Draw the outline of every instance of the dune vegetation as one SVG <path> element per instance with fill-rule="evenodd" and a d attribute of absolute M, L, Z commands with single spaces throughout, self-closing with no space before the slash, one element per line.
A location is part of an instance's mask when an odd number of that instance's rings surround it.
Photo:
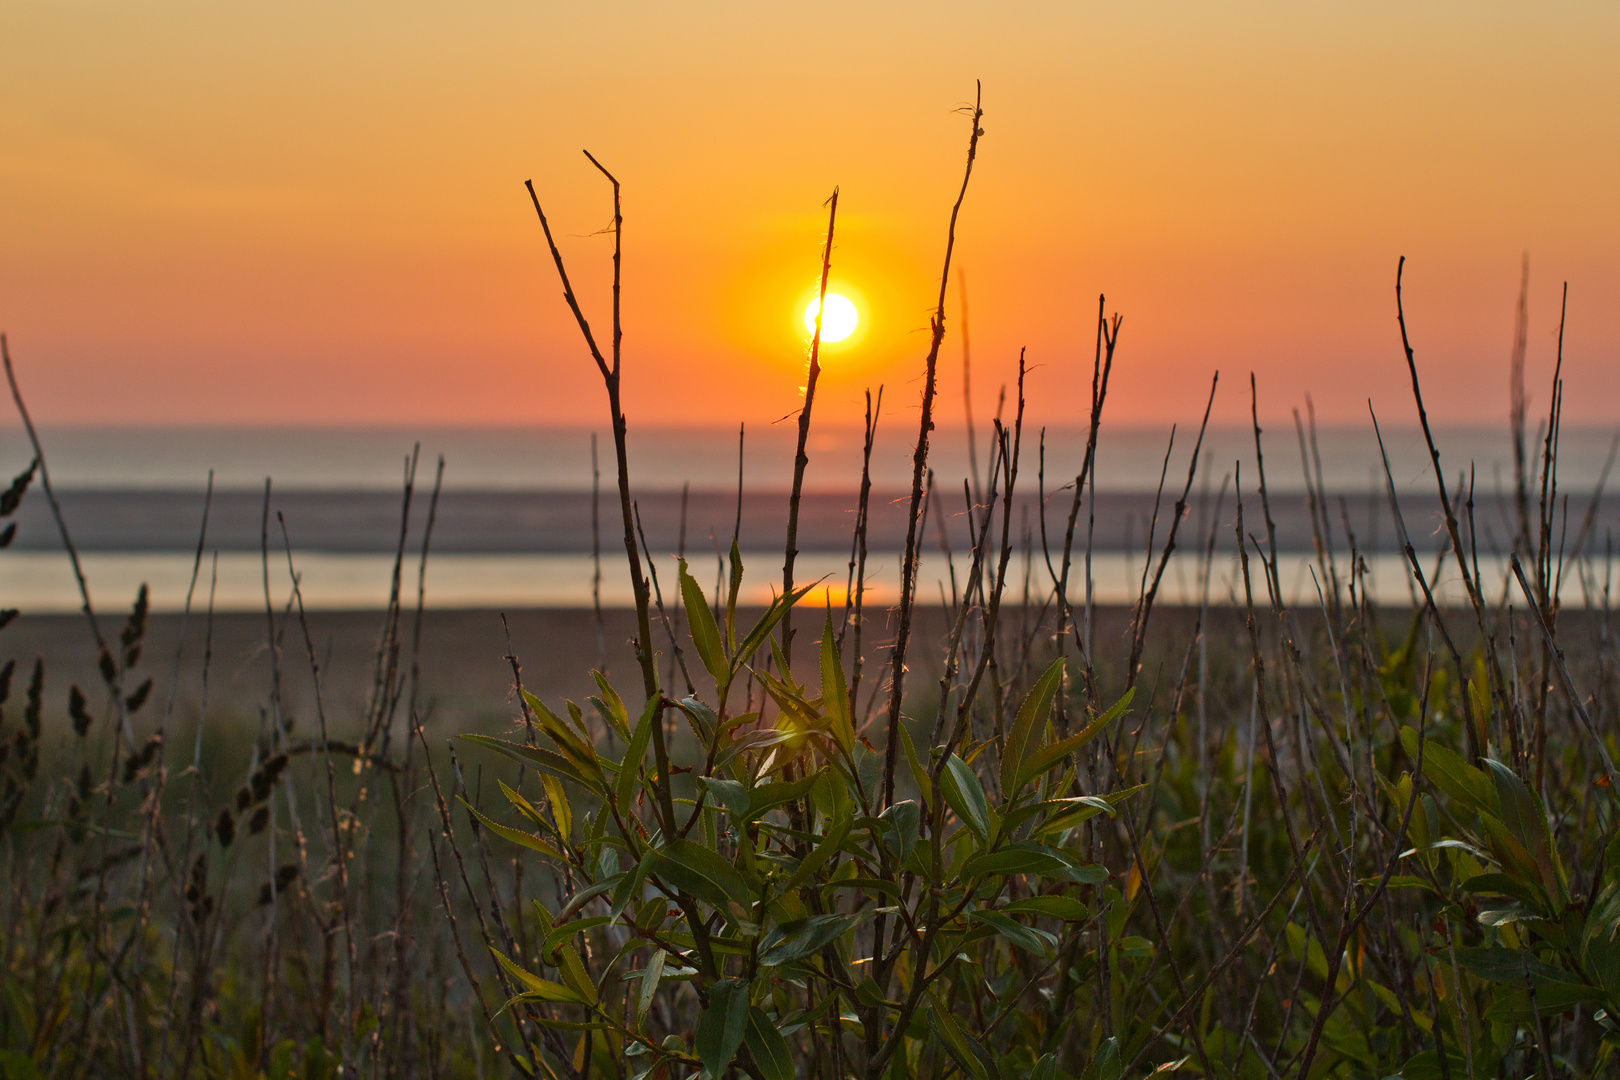
<path fill-rule="evenodd" d="M 841 604 L 795 574 L 795 537 L 819 372 L 819 325 L 811 343 L 779 595 L 765 610 L 738 604 L 742 557 L 734 540 L 718 590 L 640 541 L 620 401 L 620 361 L 620 182 L 592 159 L 613 191 L 614 285 L 606 332 L 582 310 L 532 184 L 541 232 L 608 402 L 616 471 L 608 500 L 636 591 L 632 652 L 579 704 L 530 691 L 512 655 L 512 725 L 504 736 L 435 732 L 419 666 L 424 579 L 439 488 L 406 479 L 392 601 L 381 614 L 366 708 L 328 716 L 321 658 L 299 592 L 272 594 L 271 564 L 296 575 L 297 552 L 264 502 L 265 640 L 273 669 L 250 735 L 209 729 L 218 701 L 177 709 L 176 673 L 212 663 L 204 517 L 182 644 L 171 658 L 146 650 L 146 592 L 123 619 L 84 609 L 100 682 L 62 686 L 47 659 L 16 657 L 0 668 L 0 847 L 4 860 L 0 1077 L 549 1077 L 558 1080 L 950 1080 L 1115 1080 L 1153 1075 L 1444 1079 L 1602 1075 L 1620 1044 L 1620 850 L 1615 829 L 1616 686 L 1599 493 L 1570 498 L 1557 487 L 1561 381 L 1531 435 L 1521 363 L 1511 420 L 1516 514 L 1505 582 L 1482 573 L 1472 476 L 1441 468 L 1396 276 L 1394 303 L 1444 516 L 1438 534 L 1407 530 L 1393 477 L 1388 488 L 1416 604 L 1381 608 L 1366 590 L 1367 560 L 1321 480 L 1310 424 L 1296 432 L 1315 538 L 1316 603 L 1285 603 L 1257 416 L 1254 475 L 1235 474 L 1193 524 L 1199 462 L 1162 482 L 1134 605 L 1106 610 L 1090 602 L 1088 493 L 1122 321 L 1099 300 L 1086 457 L 1053 464 L 1024 425 L 1024 381 L 992 428 L 982 473 L 966 479 L 971 550 L 930 549 L 929 505 L 964 496 L 928 470 L 953 245 L 983 130 L 976 105 L 923 367 L 901 588 L 893 608 L 866 608 L 863 482 Z M 1219 539 L 1242 560 L 1240 604 L 1154 608 L 1172 552 L 1192 551 L 1207 583 Z M 53 501 L 45 449 L 29 422 L 37 455 L 0 499 L 7 519 L 25 496 Z M 923 555 L 950 561 L 951 594 L 935 605 L 915 595 Z M 281 688 L 296 675 L 314 684 L 314 714 L 292 715 Z M 1043 501 L 1038 524 L 1015 519 L 1013 497 L 1035 488 Z M 1435 599 L 1439 566 L 1462 581 L 1463 604 Z M 830 197 L 821 282 L 826 293 L 839 207 Z M 1580 579 L 1591 606 L 1564 612 L 1565 582 Z M 419 549 L 404 542 L 412 515 L 429 522 Z"/>

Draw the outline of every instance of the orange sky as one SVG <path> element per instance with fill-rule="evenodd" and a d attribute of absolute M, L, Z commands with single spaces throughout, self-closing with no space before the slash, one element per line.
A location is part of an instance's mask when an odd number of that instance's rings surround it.
<path fill-rule="evenodd" d="M 1521 254 L 1532 258 L 1531 373 L 1549 368 L 1561 280 L 1570 280 L 1567 418 L 1580 423 L 1620 421 L 1620 11 L 1611 4 L 1471 4 L 697 3 L 247 4 L 14 0 L 0 8 L 0 316 L 38 414 L 56 423 L 596 423 L 603 397 L 561 300 L 521 181 L 534 178 L 590 307 L 605 329 L 607 189 L 578 151 L 587 146 L 626 182 L 626 402 L 633 424 L 756 421 L 793 411 L 805 364 L 799 315 L 817 270 L 826 194 L 843 190 L 833 280 L 861 302 L 863 331 L 829 358 L 820 414 L 830 423 L 855 419 L 861 388 L 884 381 L 896 410 L 914 408 L 950 202 L 959 180 L 967 127 L 955 110 L 983 79 L 987 135 L 963 217 L 959 255 L 968 277 L 981 416 L 1028 345 L 1034 422 L 1077 421 L 1083 408 L 1097 292 L 1126 315 L 1111 417 L 1129 423 L 1195 419 L 1214 367 L 1227 379 L 1220 419 L 1238 419 L 1248 370 L 1258 371 L 1264 411 L 1280 416 L 1310 390 L 1324 418 L 1360 423 L 1371 395 L 1386 415 L 1410 422 L 1390 293 L 1397 256 L 1407 255 L 1409 317 L 1440 420 L 1493 422 L 1506 411 L 1506 369 Z M 960 415 L 960 344 L 946 344 L 943 419 Z"/>

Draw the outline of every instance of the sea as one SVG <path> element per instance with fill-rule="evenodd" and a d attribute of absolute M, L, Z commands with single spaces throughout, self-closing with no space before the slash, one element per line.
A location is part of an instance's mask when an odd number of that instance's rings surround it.
<path fill-rule="evenodd" d="M 78 573 L 38 477 L 15 514 L 16 538 L 0 555 L 0 606 L 39 614 L 79 610 L 87 589 L 98 611 L 126 608 L 144 583 L 154 610 L 254 610 L 300 602 L 310 609 L 378 609 L 395 595 L 436 608 L 622 607 L 633 603 L 611 432 L 581 428 L 88 427 L 46 425 L 38 428 L 51 486 L 78 563 Z M 1009 510 L 998 504 L 988 528 L 1011 539 L 1007 596 L 1038 603 L 1062 574 L 1064 538 L 1075 519 L 1068 587 L 1073 603 L 1132 604 L 1157 574 L 1159 604 L 1229 603 L 1242 599 L 1237 523 L 1240 494 L 1244 532 L 1267 551 L 1267 513 L 1276 539 L 1278 579 L 1291 603 L 1319 603 L 1346 571 L 1352 546 L 1366 562 L 1366 588 L 1383 603 L 1411 599 L 1401 536 L 1410 540 L 1443 599 L 1460 598 L 1451 564 L 1435 558 L 1444 529 L 1433 464 L 1420 430 L 1359 428 L 1324 428 L 1312 437 L 1289 424 L 1266 429 L 1258 455 L 1252 429 L 1211 429 L 1195 452 L 1196 430 L 1103 425 L 1096 449 L 1095 483 L 1076 507 L 1074 488 L 1089 434 L 1081 426 L 1023 432 L 1014 472 L 1004 467 L 990 431 L 941 427 L 932 434 L 918 599 L 948 603 L 967 586 L 973 543 L 991 492 L 1014 488 Z M 710 592 L 725 575 L 725 556 L 736 533 L 745 569 L 743 603 L 766 603 L 781 587 L 797 425 L 784 423 L 739 429 L 632 428 L 626 442 L 639 541 L 667 603 L 674 604 L 680 559 Z M 1586 606 L 1606 602 L 1619 504 L 1602 496 L 1616 444 L 1616 431 L 1578 427 L 1561 432 L 1552 491 L 1564 602 Z M 809 436 L 794 584 L 816 582 L 815 599 L 841 606 L 848 592 L 865 448 L 862 430 L 822 429 Z M 1506 429 L 1446 428 L 1434 432 L 1448 492 L 1462 510 L 1471 497 L 1482 576 L 1496 588 L 1508 588 L 1515 466 Z M 867 603 L 891 603 L 898 592 L 917 437 L 915 421 L 901 416 L 878 427 L 868 466 Z M 0 473 L 22 472 L 34 455 L 24 430 L 0 426 Z M 1528 447 L 1533 493 L 1540 494 L 1542 442 Z M 1173 551 L 1160 574 L 1157 564 L 1185 493 Z M 1313 512 L 1309 486 L 1324 494 Z"/>

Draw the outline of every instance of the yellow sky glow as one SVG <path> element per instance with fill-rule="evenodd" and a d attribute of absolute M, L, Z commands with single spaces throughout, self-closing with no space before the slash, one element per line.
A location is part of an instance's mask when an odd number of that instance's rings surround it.
<path fill-rule="evenodd" d="M 1439 420 L 1494 422 L 1505 414 L 1507 357 L 1522 253 L 1531 254 L 1531 374 L 1550 371 L 1560 282 L 1571 282 L 1565 370 L 1571 421 L 1620 420 L 1620 201 L 1620 10 L 1609 4 L 997 4 L 826 3 L 814 9 L 742 3 L 223 4 L 24 0 L 0 7 L 0 315 L 39 415 L 52 423 L 599 423 L 603 393 L 561 296 L 521 182 L 533 178 L 600 337 L 608 314 L 610 192 L 579 151 L 587 147 L 624 181 L 626 406 L 634 424 L 774 420 L 795 408 L 806 357 L 797 317 L 819 272 L 827 195 L 841 189 L 832 277 L 862 318 L 817 392 L 826 423 L 857 422 L 864 388 L 886 383 L 886 409 L 913 411 L 967 131 L 958 109 L 984 80 L 985 134 L 955 253 L 967 280 L 976 385 L 986 413 L 1028 346 L 1034 423 L 1077 423 L 1087 399 L 1097 294 L 1126 316 L 1110 413 L 1119 422 L 1195 421 L 1213 369 L 1224 372 L 1218 420 L 1247 416 L 1239 385 L 1255 370 L 1264 414 L 1281 418 L 1310 391 L 1324 419 L 1361 422 L 1368 399 L 1405 418 L 1391 290 L 1397 256 L 1406 255 L 1408 312 Z M 959 378 L 959 295 L 952 276 L 942 377 Z M 960 415 L 959 383 L 941 395 L 942 423 Z"/>

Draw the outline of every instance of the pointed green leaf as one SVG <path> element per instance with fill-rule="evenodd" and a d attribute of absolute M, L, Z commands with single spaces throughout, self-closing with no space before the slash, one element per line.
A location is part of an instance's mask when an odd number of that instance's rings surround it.
<path fill-rule="evenodd" d="M 725 653 L 713 613 L 698 584 L 688 571 L 686 560 L 679 559 L 679 581 L 683 604 L 686 610 L 691 638 L 703 664 L 723 694 L 731 678 L 731 664 Z"/>
<path fill-rule="evenodd" d="M 621 815 L 628 817 L 632 810 L 641 765 L 650 743 L 653 725 L 658 722 L 657 697 L 650 698 L 629 741 L 625 755 L 620 765 L 616 783 L 615 802 Z"/>
<path fill-rule="evenodd" d="M 945 799 L 961 820 L 972 830 L 981 843 L 987 843 L 991 833 L 990 814 L 987 799 L 979 778 L 959 756 L 952 754 L 940 776 L 941 785 Z"/>
<path fill-rule="evenodd" d="M 577 952 L 572 944 L 565 942 L 556 950 L 560 961 L 558 967 L 565 984 L 577 993 L 589 1004 L 595 1005 L 597 1001 L 596 990 Z"/>
<path fill-rule="evenodd" d="M 901 862 L 909 857 L 920 837 L 921 813 L 917 803 L 912 800 L 904 800 L 893 804 L 883 811 L 880 819 L 889 826 L 890 832 L 886 839 L 890 848 Z"/>
<path fill-rule="evenodd" d="M 822 707 L 835 740 L 846 754 L 852 753 L 854 744 L 853 724 L 849 709 L 849 692 L 832 624 L 829 607 L 820 648 L 820 662 L 822 689 Z"/>
<path fill-rule="evenodd" d="M 572 781 L 596 793 L 605 792 L 605 780 L 597 768 L 589 773 L 582 771 L 574 761 L 558 752 L 541 747 L 532 747 L 488 736 L 475 734 L 463 734 L 460 738 L 495 751 L 528 767 L 539 769 L 558 777 Z"/>
<path fill-rule="evenodd" d="M 559 836 L 566 841 L 572 835 L 572 811 L 560 781 L 548 773 L 541 773 L 540 777 L 551 807 L 553 820 Z"/>
<path fill-rule="evenodd" d="M 897 725 L 902 744 L 914 781 L 917 785 L 924 807 L 931 809 L 933 802 L 932 784 L 928 771 L 922 767 L 917 755 L 907 726 L 903 722 Z"/>
<path fill-rule="evenodd" d="M 1540 799 L 1529 790 L 1521 778 L 1503 763 L 1488 758 L 1485 763 L 1494 777 L 1503 823 L 1529 853 L 1539 871 L 1542 885 L 1559 909 L 1567 902 L 1567 886 L 1560 861 L 1554 849 L 1546 812 Z"/>
<path fill-rule="evenodd" d="M 929 1018 L 929 1023 L 934 1031 L 938 1032 L 949 1054 L 973 1080 L 990 1080 L 989 1070 L 964 1035 L 950 1011 L 940 999 L 934 989 L 930 987 L 928 994 L 933 1005 Z"/>
<path fill-rule="evenodd" d="M 783 895 L 791 895 L 806 880 L 836 854 L 851 829 L 853 822 L 850 816 L 842 816 L 833 820 L 824 836 L 804 858 L 781 891 Z"/>
<path fill-rule="evenodd" d="M 1064 672 L 1064 660 L 1060 657 L 1051 664 L 1037 681 L 1026 697 L 1007 735 L 1001 761 L 1001 782 L 1002 798 L 1011 800 L 1023 786 L 1017 784 L 1031 741 L 1043 727 L 1054 697 L 1060 691 Z"/>
<path fill-rule="evenodd" d="M 655 996 L 657 988 L 663 974 L 666 959 L 666 955 L 661 949 L 654 952 L 642 974 L 635 1011 L 636 1024 L 638 1028 L 644 1023 Z"/>
<path fill-rule="evenodd" d="M 795 1067 L 791 1053 L 776 1024 L 758 1007 L 749 1007 L 746 1040 L 751 1055 L 760 1073 L 759 1080 L 795 1080 Z"/>
<path fill-rule="evenodd" d="M 1058 741 L 1029 756 L 1015 777 L 1014 790 L 1019 790 L 1026 784 L 1058 764 L 1096 737 L 1106 726 L 1119 718 L 1133 701 L 1135 690 L 1134 686 L 1112 706 L 1075 735 Z"/>
<path fill-rule="evenodd" d="M 818 584 L 812 583 L 783 596 L 776 597 L 761 619 L 750 631 L 734 654 L 733 662 L 739 665 L 748 663 L 754 653 L 762 646 L 789 609 Z"/>
<path fill-rule="evenodd" d="M 564 943 L 577 934 L 597 926 L 604 925 L 612 921 L 608 916 L 593 916 L 588 918 L 572 919 L 555 927 L 546 937 L 541 949 L 541 956 L 546 957 L 551 955 Z"/>
<path fill-rule="evenodd" d="M 780 925 L 763 939 L 758 961 L 761 966 L 779 966 L 818 952 L 825 945 L 835 940 L 863 920 L 869 911 L 859 915 L 824 914 Z"/>
<path fill-rule="evenodd" d="M 1459 755 L 1429 738 L 1423 741 L 1423 776 L 1468 810 L 1496 814 L 1498 810 L 1496 787 L 1485 772 L 1469 764 Z M 1403 747 L 1414 762 L 1419 759 L 1419 732 L 1409 727 L 1402 727 L 1400 737 Z"/>
<path fill-rule="evenodd" d="M 715 777 L 699 777 L 698 782 L 706 789 L 713 800 L 740 819 L 746 820 L 750 803 L 750 790 L 743 782 Z"/>
<path fill-rule="evenodd" d="M 506 971 L 515 978 L 528 994 L 534 995 L 540 1000 L 571 1004 L 587 1004 L 586 999 L 570 988 L 538 977 L 529 972 L 497 950 L 492 950 L 497 960 Z"/>
<path fill-rule="evenodd" d="M 544 827 L 548 824 L 538 810 L 519 793 L 507 785 L 504 781 L 497 779 L 498 786 L 509 802 L 523 814 L 537 825 Z"/>
<path fill-rule="evenodd" d="M 698 1055 L 710 1077 L 716 1080 L 722 1077 L 745 1037 L 749 1005 L 749 983 L 736 977 L 717 981 L 708 988 L 709 1004 L 698 1019 L 695 1041 Z"/>
<path fill-rule="evenodd" d="M 1025 951 L 1044 958 L 1056 947 L 1057 941 L 1052 935 L 1023 925 L 1001 912 L 982 910 L 971 913 L 970 918 L 995 930 L 998 934 Z"/>
<path fill-rule="evenodd" d="M 649 870 L 669 883 L 729 915 L 733 904 L 740 906 L 740 916 L 746 918 L 751 911 L 754 898 L 746 880 L 734 866 L 715 852 L 691 840 L 673 840 L 663 848 L 651 852 Z"/>
<path fill-rule="evenodd" d="M 622 740 L 628 741 L 630 736 L 628 712 L 622 699 L 601 671 L 593 670 L 592 675 L 601 693 L 600 699 L 592 699 L 593 703 L 604 718 Z"/>
<path fill-rule="evenodd" d="M 1067 896 L 1051 895 L 1031 897 L 1011 902 L 1004 906 L 1002 910 L 1009 913 L 1043 915 L 1069 922 L 1084 922 L 1090 918 L 1090 909 L 1084 904 Z"/>
<path fill-rule="evenodd" d="M 745 816 L 745 823 L 757 821 L 772 809 L 803 798 L 821 780 L 823 769 L 795 781 L 779 781 L 759 785 L 749 790 L 749 801 Z"/>
<path fill-rule="evenodd" d="M 727 637 L 733 656 L 737 657 L 737 644 L 735 612 L 743 578 L 743 565 L 737 539 L 733 538 L 729 555 L 730 574 L 726 605 L 726 623 Z"/>
<path fill-rule="evenodd" d="M 539 836 L 506 826 L 492 820 L 463 799 L 462 803 L 481 825 L 502 838 L 555 859 L 561 862 L 566 862 L 565 856 L 549 842 Z"/>

